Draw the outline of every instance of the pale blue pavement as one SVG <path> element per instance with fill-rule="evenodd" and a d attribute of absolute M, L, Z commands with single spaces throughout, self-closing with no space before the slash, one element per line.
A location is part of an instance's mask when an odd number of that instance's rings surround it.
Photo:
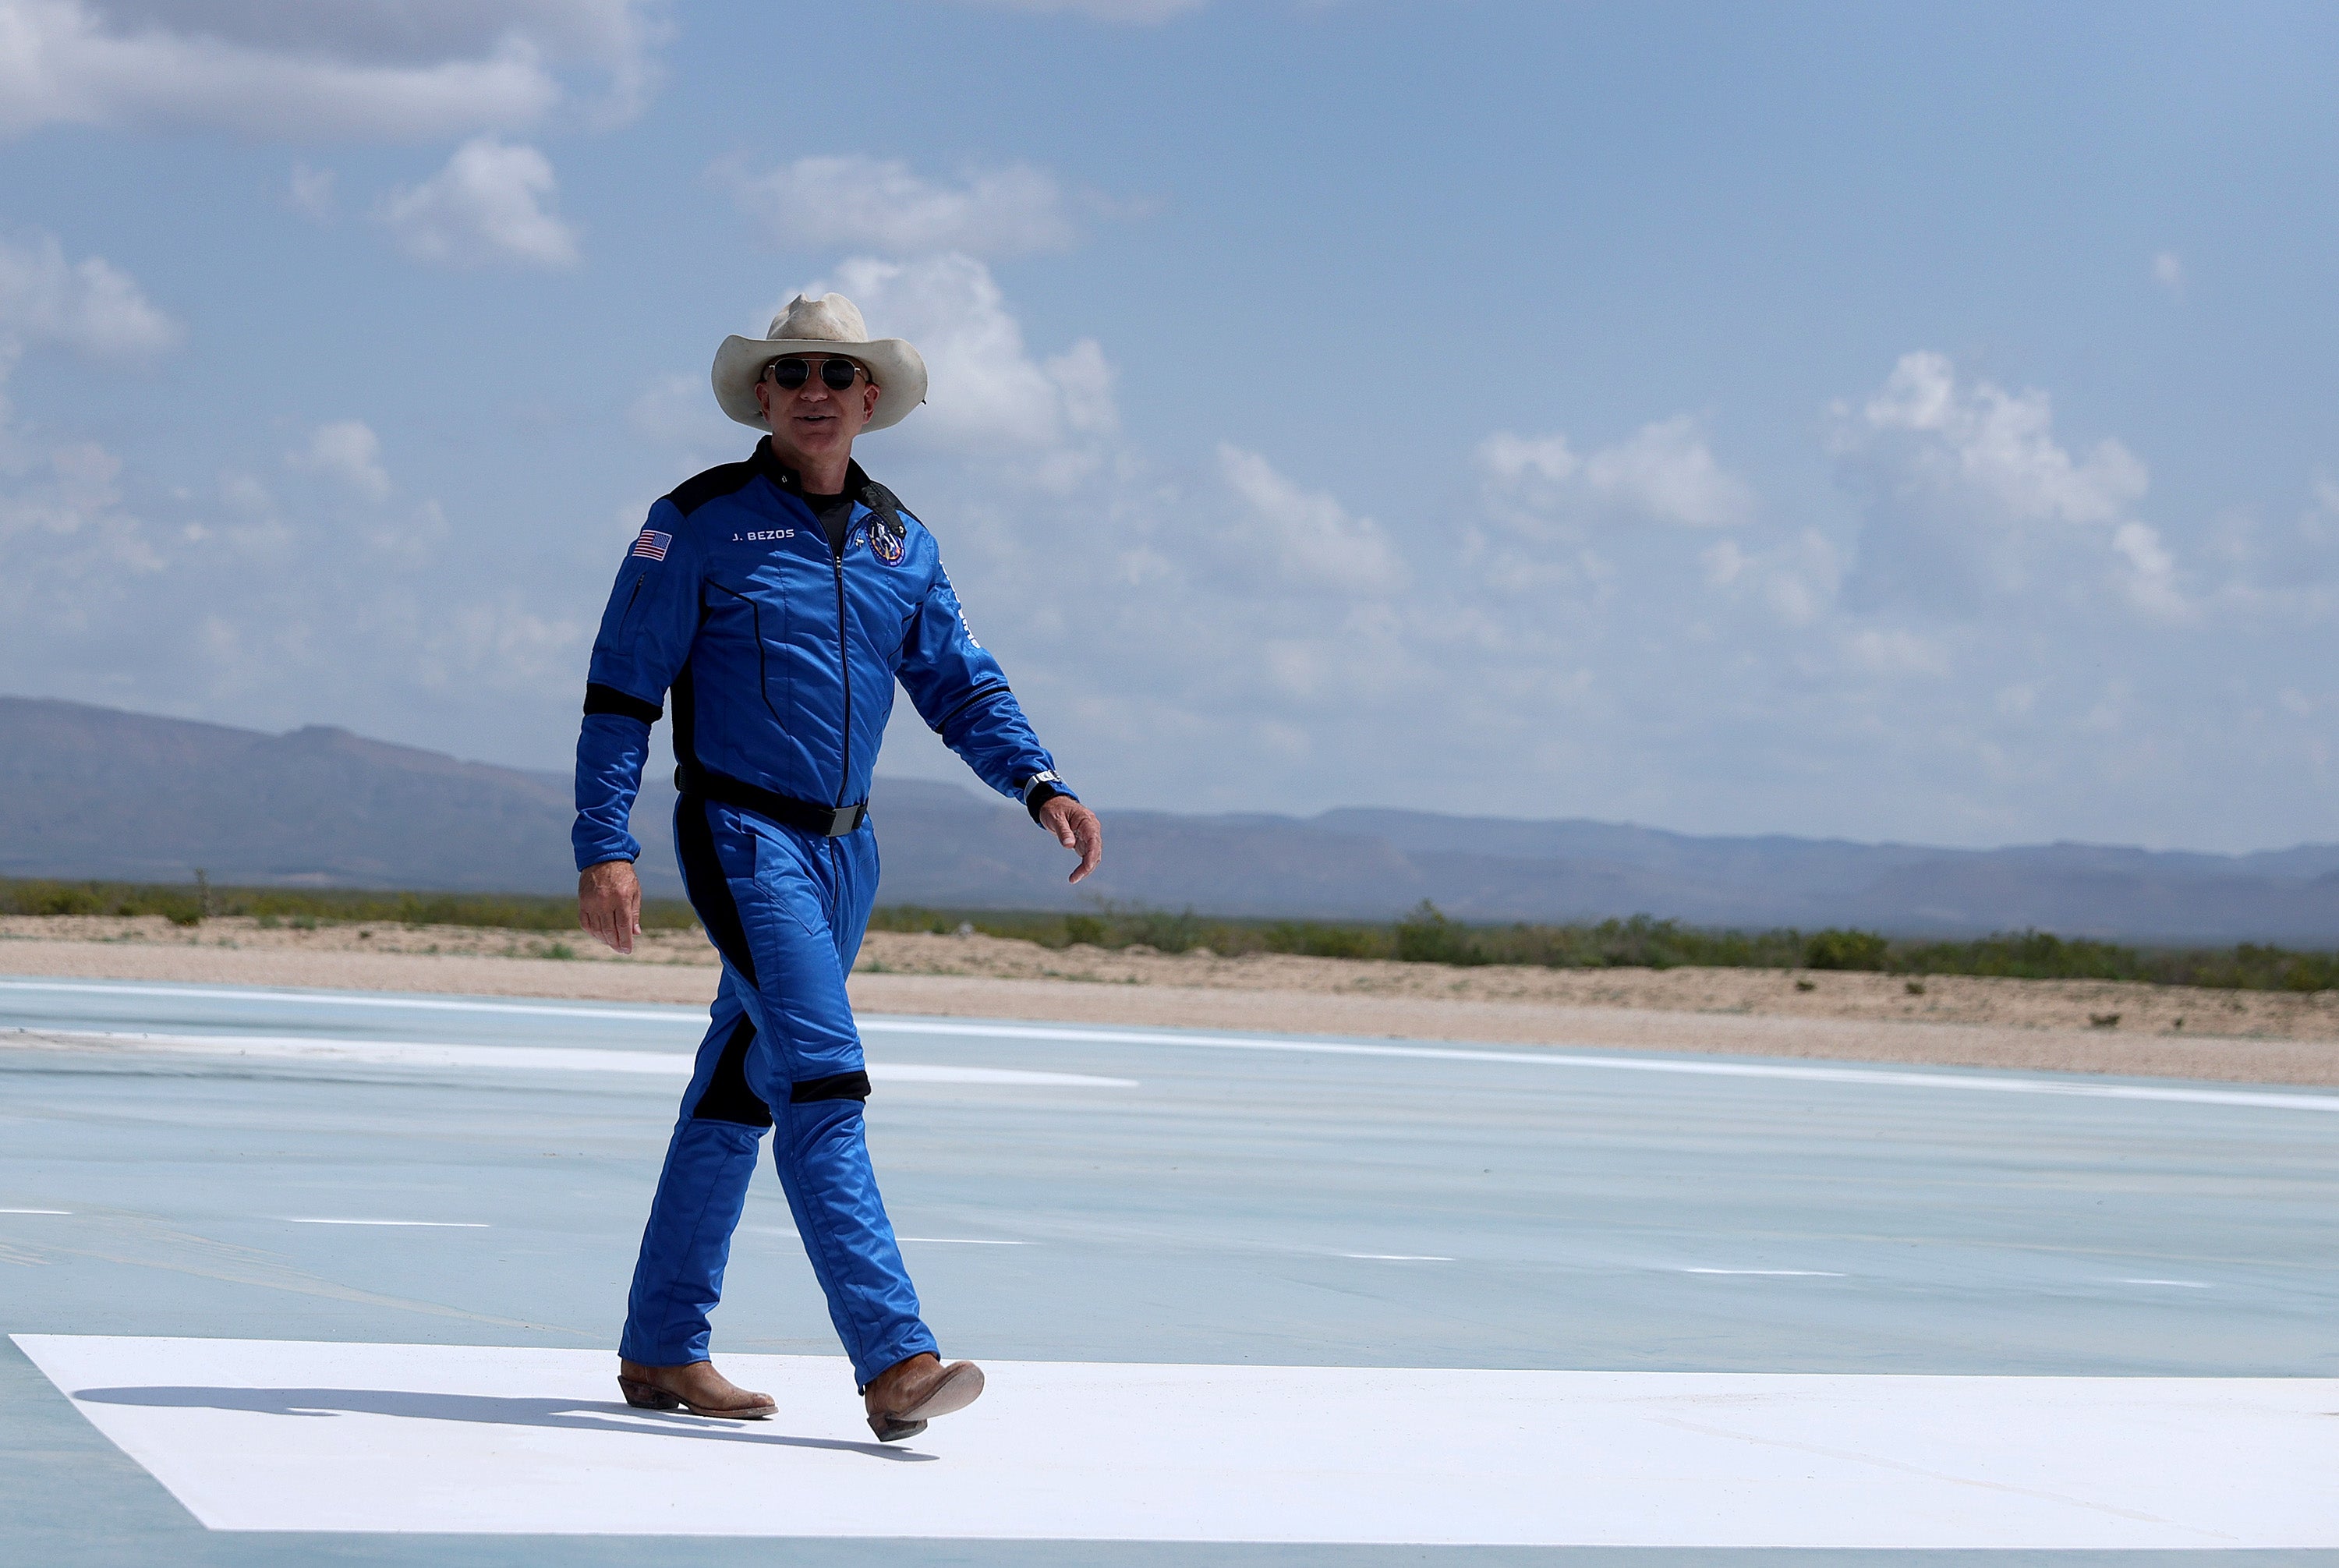
<path fill-rule="evenodd" d="M 879 1082 L 870 1135 L 889 1203 L 946 1355 L 1069 1360 L 1695 1370 L 2339 1376 L 2339 1113 L 2298 1104 L 2147 1099 L 1979 1091 L 1959 1071 L 1885 1072 L 1862 1081 L 1556 1066 L 1533 1050 L 1356 1055 L 1165 1031 L 1033 1027 L 985 1037 L 903 1020 L 869 1021 L 871 1060 L 1134 1079 L 1137 1088 Z M 609 1346 L 680 1080 L 614 1072 L 305 1063 L 105 1050 L 35 1050 L 0 1032 L 0 1208 L 66 1213 L 0 1213 L 0 1331 Z M 0 1346 L 10 1415 L 0 1438 L 0 1561 L 50 1563 L 703 1563 L 878 1561 L 866 1543 L 210 1534 L 86 1424 L 11 1347 Z M 686 1010 L 0 980 L 0 1029 L 266 1035 L 688 1052 L 701 1025 Z M 822 1304 L 767 1170 L 749 1201 L 715 1348 L 836 1354 Z M 1400 1548 L 1171 1547 L 914 1542 L 883 1549 L 883 1562 L 1151 1564 L 1652 1560 L 1652 1553 Z M 434 1228 L 299 1224 L 316 1218 L 436 1221 Z"/>

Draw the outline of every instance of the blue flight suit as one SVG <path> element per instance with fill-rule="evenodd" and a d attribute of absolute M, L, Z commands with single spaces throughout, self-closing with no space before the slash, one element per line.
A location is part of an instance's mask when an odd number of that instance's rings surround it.
<path fill-rule="evenodd" d="M 707 1359 L 709 1322 L 764 1130 L 775 1129 L 775 1160 L 803 1241 L 861 1385 L 908 1356 L 934 1351 L 873 1178 L 863 1132 L 868 1078 L 844 987 L 879 883 L 878 847 L 863 807 L 898 680 L 923 717 L 984 781 L 1032 810 L 1064 789 L 992 657 L 970 633 L 930 531 L 854 464 L 844 490 L 851 508 L 838 548 L 766 439 L 749 459 L 703 472 L 656 503 L 622 567 L 593 648 L 577 770 L 574 843 L 578 868 L 639 854 L 627 825 L 654 724 L 671 690 L 677 776 L 676 844 L 689 899 L 722 958 L 722 981 L 666 1160 L 634 1277 L 620 1355 L 656 1366 Z"/>

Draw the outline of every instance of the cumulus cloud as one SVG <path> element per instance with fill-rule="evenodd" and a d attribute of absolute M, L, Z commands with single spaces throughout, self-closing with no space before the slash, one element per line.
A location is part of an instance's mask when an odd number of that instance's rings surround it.
<path fill-rule="evenodd" d="M 420 139 L 536 123 L 566 95 L 565 69 L 589 72 L 610 113 L 627 113 L 641 101 L 655 75 L 651 52 L 662 35 L 661 10 L 640 0 L 340 0 L 331 5 L 280 0 L 0 0 L 0 134 L 55 123 L 143 127 L 207 126 L 260 137 Z"/>
<path fill-rule="evenodd" d="M 1251 571 L 1264 571 L 1270 581 L 1359 595 L 1386 595 L 1403 587 L 1408 576 L 1404 564 L 1377 521 L 1353 514 L 1329 493 L 1306 490 L 1283 475 L 1263 456 L 1222 441 L 1216 451 L 1220 476 L 1245 510 L 1224 537 L 1238 560 Z"/>
<path fill-rule="evenodd" d="M 26 346 L 47 342 L 88 354 L 127 355 L 172 348 L 183 335 L 179 325 L 149 301 L 134 280 L 100 257 L 68 261 L 57 239 L 41 233 L 18 243 L 0 239 L 0 355 L 10 355 Z"/>
<path fill-rule="evenodd" d="M 1704 584 L 1733 601 L 1750 601 L 1765 608 L 1779 624 L 1795 627 L 1809 626 L 1835 606 L 1843 562 L 1831 542 L 1817 529 L 1806 528 L 1761 546 L 1743 545 L 1736 538 L 1725 538 L 1699 553 L 1698 561 Z"/>
<path fill-rule="evenodd" d="M 1563 433 L 1527 438 L 1505 430 L 1485 438 L 1474 454 L 1476 468 L 1498 516 L 1531 530 L 1606 521 L 1641 521 L 1694 528 L 1728 527 L 1743 522 L 1753 513 L 1753 494 L 1743 480 L 1720 468 L 1693 419 L 1681 417 L 1647 425 L 1621 443 L 1579 457 Z"/>
<path fill-rule="evenodd" d="M 1051 175 L 1024 163 L 975 172 L 955 183 L 926 180 L 901 161 L 844 155 L 806 157 L 758 175 L 734 169 L 717 171 L 743 211 L 760 221 L 776 243 L 792 249 L 865 248 L 894 255 L 953 251 L 987 258 L 1066 249 L 1079 238 L 1064 192 Z"/>
<path fill-rule="evenodd" d="M 352 419 L 324 424 L 313 430 L 306 447 L 287 455 L 286 462 L 293 468 L 333 478 L 360 496 L 378 502 L 388 499 L 391 490 L 390 479 L 380 461 L 380 444 L 374 431 L 362 421 Z"/>
<path fill-rule="evenodd" d="M 0 431 L 0 545 L 12 567 L 0 576 L 0 651 L 12 669 L 35 670 L 56 657 L 55 636 L 67 638 L 113 624 L 124 606 L 137 602 L 145 582 L 162 571 L 164 562 L 151 529 L 124 505 L 122 459 L 95 441 L 67 441 L 34 455 L 20 450 L 23 443 Z"/>
<path fill-rule="evenodd" d="M 1112 368 L 1095 340 L 1081 339 L 1059 354 L 1035 358 L 988 266 L 971 255 L 951 253 L 902 261 L 857 257 L 840 265 L 833 281 L 808 285 L 809 294 L 834 288 L 857 301 L 876 335 L 903 337 L 916 344 L 930 368 L 929 402 L 902 427 L 905 441 L 1006 467 L 1042 488 L 1061 490 L 1104 459 L 1100 441 L 1119 428 Z"/>
<path fill-rule="evenodd" d="M 1837 404 L 1833 441 L 1846 481 L 1862 499 L 1863 527 L 1847 591 L 1860 608 L 1905 602 L 1969 615 L 1988 602 L 2038 592 L 2060 592 L 2112 577 L 2136 607 L 2165 615 L 2177 603 L 2175 564 L 2152 529 L 2131 515 L 2149 487 L 2147 467 L 2119 442 L 2107 438 L 2078 457 L 2056 438 L 2050 399 L 2040 390 L 2011 394 L 1987 381 L 1961 381 L 1945 355 L 1917 351 L 1902 357 L 1880 390 L 1857 408 Z"/>
<path fill-rule="evenodd" d="M 382 200 L 375 213 L 407 254 L 428 264 L 461 268 L 492 264 L 558 268 L 574 265 L 579 258 L 575 230 L 548 208 L 557 184 L 551 164 L 538 149 L 482 135 L 459 147 L 441 172 L 417 186 L 399 188 Z"/>
<path fill-rule="evenodd" d="M 2173 296 L 2181 299 L 2184 295 L 2187 276 L 2180 258 L 2173 251 L 2162 251 L 2153 258 L 2151 270 L 2155 281 Z"/>

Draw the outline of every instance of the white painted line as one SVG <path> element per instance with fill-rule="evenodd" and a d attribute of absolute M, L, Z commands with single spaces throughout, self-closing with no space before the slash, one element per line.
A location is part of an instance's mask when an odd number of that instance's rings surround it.
<path fill-rule="evenodd" d="M 1072 1087 L 1132 1089 L 1141 1087 L 1139 1080 L 1111 1077 L 992 1068 L 871 1062 L 866 1069 L 873 1080 L 879 1081 L 1029 1087 Z"/>
<path fill-rule="evenodd" d="M 145 1051 L 229 1058 L 412 1067 L 637 1073 L 688 1079 L 695 1058 L 686 1052 L 470 1044 L 271 1035 L 192 1035 L 115 1031 L 15 1028 L 0 1031 L 0 1045 L 33 1049 Z M 865 1069 L 873 1082 L 1028 1087 L 1139 1088 L 1139 1080 L 1090 1075 L 951 1065 L 870 1062 Z"/>
<path fill-rule="evenodd" d="M 396 1219 L 289 1217 L 277 1217 L 281 1222 L 311 1225 L 408 1228 L 488 1228 L 492 1227 L 483 1222 L 449 1222 Z"/>
<path fill-rule="evenodd" d="M 2206 1282 L 2176 1279 L 2147 1278 L 2127 1278 L 2117 1281 L 2124 1284 L 2151 1287 L 2166 1287 L 2196 1289 L 2208 1289 L 2215 1287 Z"/>
<path fill-rule="evenodd" d="M 37 1216 L 64 1216 L 70 1215 L 72 1211 L 49 1208 L 0 1208 L 0 1214 L 31 1215 Z"/>
<path fill-rule="evenodd" d="M 542 1004 L 384 995 L 348 991 L 326 992 L 107 982 L 74 982 L 24 979 L 0 980 L 0 989 L 82 994 L 125 994 L 163 997 L 264 1001 L 505 1014 L 634 1020 L 666 1018 L 705 1019 L 706 1010 L 648 1004 L 622 1008 L 598 1008 L 568 1004 Z"/>
<path fill-rule="evenodd" d="M 2325 1549 L 2339 1547 L 2339 1379 L 1764 1375 L 1040 1363 L 983 1359 L 989 1387 L 981 1401 L 903 1445 L 873 1444 L 842 1359 L 728 1354 L 725 1371 L 779 1400 L 775 1421 L 738 1426 L 631 1412 L 617 1400 L 607 1350 L 19 1336 L 15 1342 L 90 1422 L 212 1530 L 941 1539 L 1916 1550 Z"/>
<path fill-rule="evenodd" d="M 2339 1096 L 2077 1081 L 1982 1072 L 1950 1074 L 1876 1069 L 1811 1067 L 1772 1062 L 1598 1056 L 1578 1052 L 1494 1050 L 1058 1028 L 1051 1026 L 967 1023 L 922 1019 L 861 1017 L 855 1020 L 861 1031 L 1234 1050 L 1291 1053 L 1488 1062 L 1518 1065 L 1911 1088 L 1967 1090 L 2142 1101 L 2227 1105 L 2339 1112 Z"/>
<path fill-rule="evenodd" d="M 1683 1267 L 1680 1272 L 1694 1275 L 1842 1278 L 1848 1276 L 1839 1272 L 1793 1269 L 1748 1268 L 1732 1268 L 1704 1267 Z"/>
<path fill-rule="evenodd" d="M 2035 1094 L 2079 1098 L 2339 1112 L 2339 1095 L 2186 1088 L 2030 1078 L 1980 1070 L 1957 1074 L 1875 1069 L 1813 1067 L 1773 1062 L 1600 1056 L 1575 1050 L 1491 1050 L 1151 1031 L 1095 1030 L 1020 1023 L 982 1023 L 899 1015 L 863 1015 L 855 1020 L 862 1032 L 890 1032 L 1041 1041 L 1045 1040 L 1470 1061 L 1610 1070 Z M 380 995 L 14 979 L 0 981 L 0 989 L 85 994 L 123 994 L 619 1020 L 703 1019 L 705 1011 L 646 1004 L 621 1009 Z"/>
<path fill-rule="evenodd" d="M 1005 1247 L 1021 1247 L 1034 1245 L 1025 1240 L 900 1236 L 896 1238 L 901 1241 L 920 1243 Z"/>
<path fill-rule="evenodd" d="M 1347 1259 L 1416 1262 L 1451 1262 L 1456 1260 L 1449 1257 L 1428 1255 L 1403 1255 L 1364 1253 L 1345 1253 L 1340 1256 Z"/>

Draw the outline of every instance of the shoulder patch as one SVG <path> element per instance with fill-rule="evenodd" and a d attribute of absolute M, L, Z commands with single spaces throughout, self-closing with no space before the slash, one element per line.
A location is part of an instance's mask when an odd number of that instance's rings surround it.
<path fill-rule="evenodd" d="M 709 468 L 686 481 L 665 498 L 686 518 L 708 501 L 736 493 L 761 473 L 761 467 L 754 459 Z"/>
<path fill-rule="evenodd" d="M 897 498 L 883 486 L 873 480 L 864 483 L 858 498 L 870 513 L 866 534 L 873 556 L 887 565 L 900 565 L 906 552 L 906 531 Z"/>

